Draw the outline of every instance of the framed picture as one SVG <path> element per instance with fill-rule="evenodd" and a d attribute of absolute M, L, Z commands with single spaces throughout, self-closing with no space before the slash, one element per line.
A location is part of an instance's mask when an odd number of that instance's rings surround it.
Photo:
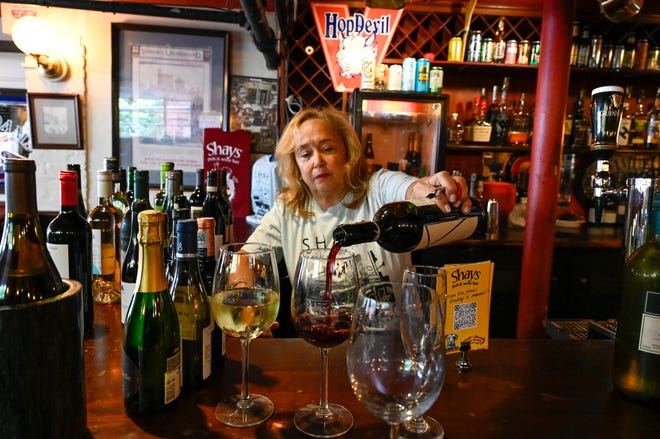
<path fill-rule="evenodd" d="M 276 142 L 278 121 L 278 88 L 276 79 L 269 79 L 238 76 L 231 76 L 230 119 L 230 131 L 242 129 L 251 132 L 251 151 L 257 153 L 272 153 Z"/>
<path fill-rule="evenodd" d="M 203 167 L 203 129 L 209 127 L 228 129 L 228 92 L 229 33 L 222 31 L 122 24 L 112 24 L 112 56 L 113 154 L 119 158 L 122 167 L 134 166 L 140 170 L 150 170 L 150 184 L 158 187 L 160 163 L 171 162 L 184 172 L 184 186 L 189 188 L 195 185 L 195 170 Z"/>
<path fill-rule="evenodd" d="M 79 106 L 79 95 L 73 94 L 60 94 L 28 93 L 28 109 L 32 144 L 32 148 L 57 149 L 82 149 L 81 132 L 81 124 Z"/>

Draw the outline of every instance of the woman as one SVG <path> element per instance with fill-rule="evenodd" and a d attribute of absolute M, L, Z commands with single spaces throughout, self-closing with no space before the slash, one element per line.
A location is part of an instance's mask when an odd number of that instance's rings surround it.
<path fill-rule="evenodd" d="M 276 161 L 284 183 L 275 206 L 263 217 L 260 224 L 248 239 L 249 242 L 260 242 L 272 245 L 278 254 L 278 259 L 283 257 L 290 280 L 294 277 L 299 251 L 311 248 L 331 248 L 333 230 L 340 224 L 371 220 L 378 209 L 386 203 L 406 199 L 423 198 L 439 186 L 445 187 L 445 193 L 435 199 L 442 211 L 449 212 L 452 206 L 459 207 L 467 214 L 472 205 L 467 195 L 467 185 L 463 177 L 453 177 L 445 171 L 421 179 L 399 172 L 383 170 L 368 174 L 359 139 L 351 124 L 344 114 L 332 108 L 316 109 L 307 108 L 301 111 L 289 122 L 275 150 Z M 397 254 L 386 251 L 374 242 L 349 247 L 356 255 L 361 281 L 399 279 L 405 267 L 411 263 L 410 253 Z"/>

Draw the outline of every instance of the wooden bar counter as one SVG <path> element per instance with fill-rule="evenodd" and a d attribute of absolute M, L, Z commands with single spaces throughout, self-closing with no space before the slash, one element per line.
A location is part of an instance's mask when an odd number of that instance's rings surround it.
<path fill-rule="evenodd" d="M 493 339 L 488 350 L 471 351 L 468 356 L 474 367 L 467 374 L 459 374 L 454 366 L 457 354 L 449 355 L 446 379 L 442 393 L 429 413 L 443 424 L 447 439 L 509 438 L 656 438 L 660 428 L 660 418 L 657 407 L 648 407 L 630 402 L 611 389 L 610 374 L 613 346 L 612 340 L 561 341 L 545 339 L 529 340 Z M 318 349 L 299 339 L 258 338 L 251 343 L 250 390 L 268 396 L 275 403 L 275 413 L 267 422 L 257 427 L 239 429 L 222 426 L 214 417 L 214 407 L 221 398 L 240 390 L 240 345 L 236 339 L 228 339 L 226 357 L 221 367 L 216 369 L 206 387 L 192 394 L 182 394 L 172 410 L 148 417 L 130 418 L 125 414 L 122 397 L 122 329 L 119 305 L 96 305 L 95 336 L 85 341 L 86 380 L 88 428 L 94 439 L 141 438 L 226 438 L 257 439 L 305 438 L 293 425 L 292 416 L 297 408 L 318 401 L 320 389 L 320 356 Z M 388 429 L 385 423 L 368 412 L 354 397 L 347 378 L 345 354 L 346 343 L 330 351 L 330 400 L 345 405 L 353 414 L 356 423 L 346 438 L 386 438 Z"/>

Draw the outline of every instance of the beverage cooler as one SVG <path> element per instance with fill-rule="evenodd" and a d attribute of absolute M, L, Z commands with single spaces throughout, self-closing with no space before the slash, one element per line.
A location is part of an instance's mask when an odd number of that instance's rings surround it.
<path fill-rule="evenodd" d="M 376 168 L 398 169 L 408 173 L 420 176 L 428 175 L 444 169 L 446 149 L 449 96 L 445 94 L 398 91 L 354 90 L 352 98 L 352 122 L 362 142 L 366 147 L 368 137 L 372 140 L 373 161 Z"/>

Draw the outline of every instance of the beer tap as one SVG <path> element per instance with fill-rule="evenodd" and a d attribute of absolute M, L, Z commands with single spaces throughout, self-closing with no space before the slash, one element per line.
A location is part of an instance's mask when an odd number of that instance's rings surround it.
<path fill-rule="evenodd" d="M 617 139 L 619 123 L 621 119 L 624 88 L 617 86 L 602 86 L 594 89 L 591 94 L 592 135 L 590 141 L 590 148 L 595 160 L 595 171 L 592 177 L 592 183 L 594 207 L 594 221 L 597 226 L 601 225 L 604 207 L 608 199 L 618 200 L 621 195 L 620 191 L 616 188 L 610 170 L 610 160 L 617 147 Z"/>

